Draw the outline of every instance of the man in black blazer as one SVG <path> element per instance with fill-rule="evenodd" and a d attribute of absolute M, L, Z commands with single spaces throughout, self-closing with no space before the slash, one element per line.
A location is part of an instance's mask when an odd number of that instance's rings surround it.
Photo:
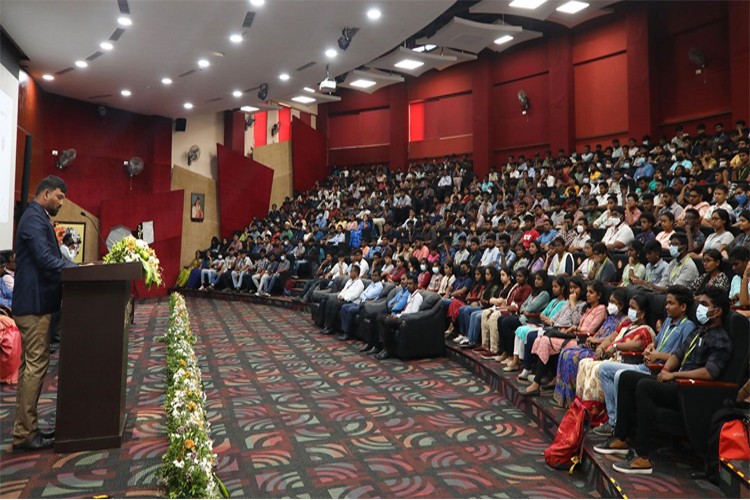
<path fill-rule="evenodd" d="M 52 314 L 60 309 L 62 288 L 60 271 L 64 268 L 77 265 L 62 258 L 51 220 L 58 213 L 66 196 L 67 186 L 63 180 L 54 176 L 47 176 L 37 187 L 35 198 L 30 204 L 19 221 L 16 237 L 16 270 L 13 300 L 14 319 L 21 333 L 22 351 L 17 390 L 16 416 L 13 439 L 13 450 L 36 450 L 53 447 L 54 432 L 40 431 L 38 427 L 37 406 L 49 362 L 49 333 Z"/>

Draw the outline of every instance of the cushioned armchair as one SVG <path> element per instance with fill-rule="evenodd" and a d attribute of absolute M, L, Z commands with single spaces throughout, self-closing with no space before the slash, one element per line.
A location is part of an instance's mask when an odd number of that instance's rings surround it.
<path fill-rule="evenodd" d="M 441 305 L 441 297 L 433 292 L 420 291 L 424 299 L 417 313 L 402 316 L 397 335 L 396 350 L 393 354 L 399 358 L 405 359 L 437 357 L 445 355 L 445 341 L 444 334 L 446 317 Z"/>
<path fill-rule="evenodd" d="M 376 333 L 372 331 L 377 327 L 373 318 L 378 314 L 387 312 L 387 303 L 399 292 L 400 288 L 391 283 L 388 283 L 384 286 L 385 297 L 378 300 L 365 303 L 360 310 L 358 327 L 356 330 L 356 337 L 364 340 L 371 338 L 371 334 Z M 386 288 L 389 292 L 385 292 Z"/>

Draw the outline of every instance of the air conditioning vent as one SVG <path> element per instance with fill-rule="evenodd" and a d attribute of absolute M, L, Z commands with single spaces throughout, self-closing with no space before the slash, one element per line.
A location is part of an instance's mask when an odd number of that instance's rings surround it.
<path fill-rule="evenodd" d="M 252 11 L 248 11 L 243 21 L 242 26 L 243 28 L 248 29 L 250 28 L 254 20 L 254 18 L 256 13 Z"/>
<path fill-rule="evenodd" d="M 94 60 L 103 54 L 101 51 L 97 51 L 86 58 L 87 61 L 92 61 Z"/>
<path fill-rule="evenodd" d="M 316 63 L 315 61 L 311 61 L 300 67 L 295 70 L 298 72 L 303 71 L 315 65 Z"/>
<path fill-rule="evenodd" d="M 193 73 L 197 71 L 194 68 L 183 73 L 178 75 L 178 77 L 184 77 Z"/>
<path fill-rule="evenodd" d="M 57 75 L 62 75 L 70 71 L 72 71 L 76 68 L 70 67 L 66 68 L 55 73 Z"/>
<path fill-rule="evenodd" d="M 117 28 L 110 37 L 111 42 L 112 41 L 117 41 L 125 32 L 125 30 L 121 28 Z"/>
<path fill-rule="evenodd" d="M 119 9 L 121 14 L 125 15 L 129 15 L 130 13 L 128 2 L 128 0 L 117 0 L 118 7 Z"/>

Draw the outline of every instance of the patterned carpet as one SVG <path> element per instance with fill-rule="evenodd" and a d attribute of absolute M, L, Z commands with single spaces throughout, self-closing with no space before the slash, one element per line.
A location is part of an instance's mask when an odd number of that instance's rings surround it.
<path fill-rule="evenodd" d="M 236 302 L 188 299 L 192 325 L 199 340 L 196 351 L 201 359 L 215 448 L 219 456 L 219 474 L 233 497 L 359 498 L 378 497 L 569 497 L 596 496 L 582 478 L 553 472 L 543 462 L 542 451 L 550 442 L 523 413 L 459 365 L 445 358 L 404 363 L 399 361 L 378 362 L 358 352 L 359 343 L 343 343 L 317 333 L 304 313 Z M 0 453 L 0 497 L 77 497 L 105 494 L 115 497 L 145 497 L 161 495 L 155 474 L 166 445 L 162 409 L 164 347 L 153 340 L 166 324 L 168 304 L 164 301 L 139 303 L 130 343 L 127 435 L 122 449 L 57 456 L 53 453 L 10 454 L 15 394 L 5 389 L 0 396 L 0 419 L 2 446 Z M 41 405 L 42 419 L 54 408 L 54 384 L 44 388 Z"/>

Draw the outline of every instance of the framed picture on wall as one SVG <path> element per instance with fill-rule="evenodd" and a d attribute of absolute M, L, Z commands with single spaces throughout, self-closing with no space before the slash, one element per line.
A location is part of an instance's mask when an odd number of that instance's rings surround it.
<path fill-rule="evenodd" d="M 191 221 L 196 222 L 203 222 L 204 218 L 205 194 L 201 193 L 191 193 Z"/>
<path fill-rule="evenodd" d="M 86 227 L 85 223 L 77 222 L 72 222 L 56 221 L 54 227 L 59 246 L 62 245 L 66 235 L 70 235 L 72 242 L 72 247 L 69 246 L 74 256 L 74 262 L 79 263 L 84 262 L 85 255 L 85 245 Z"/>

